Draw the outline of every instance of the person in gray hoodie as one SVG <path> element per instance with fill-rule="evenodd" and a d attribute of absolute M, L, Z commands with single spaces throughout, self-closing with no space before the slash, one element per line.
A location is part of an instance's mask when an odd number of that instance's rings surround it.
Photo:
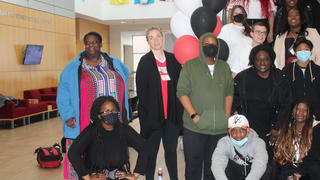
<path fill-rule="evenodd" d="M 215 179 L 224 180 L 257 180 L 262 178 L 267 168 L 268 156 L 265 143 L 257 134 L 254 130 L 249 128 L 249 123 L 246 117 L 239 114 L 231 116 L 228 120 L 228 135 L 220 139 L 214 152 L 212 158 L 212 166 L 211 168 L 214 175 Z"/>

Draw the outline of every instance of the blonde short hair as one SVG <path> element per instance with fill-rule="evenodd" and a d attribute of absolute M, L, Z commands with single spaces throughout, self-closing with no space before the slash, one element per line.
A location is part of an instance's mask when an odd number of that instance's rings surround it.
<path fill-rule="evenodd" d="M 163 36 L 163 34 L 161 28 L 158 26 L 153 26 L 149 27 L 146 31 L 146 39 L 148 42 L 148 35 L 151 31 L 156 30 L 160 32 L 161 36 Z"/>

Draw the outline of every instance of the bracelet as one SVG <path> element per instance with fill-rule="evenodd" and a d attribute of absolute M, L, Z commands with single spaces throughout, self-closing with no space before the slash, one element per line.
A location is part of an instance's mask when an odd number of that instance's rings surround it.
<path fill-rule="evenodd" d="M 268 33 L 272 35 L 273 33 L 274 32 L 270 32 Z"/>
<path fill-rule="evenodd" d="M 190 116 L 191 118 L 192 119 L 193 119 L 199 114 L 195 113 Z"/>

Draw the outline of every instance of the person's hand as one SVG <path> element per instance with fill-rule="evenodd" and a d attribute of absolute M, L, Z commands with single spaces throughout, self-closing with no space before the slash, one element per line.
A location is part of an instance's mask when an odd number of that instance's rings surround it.
<path fill-rule="evenodd" d="M 273 33 L 269 33 L 267 37 L 267 39 L 268 43 L 272 43 L 273 41 Z"/>
<path fill-rule="evenodd" d="M 97 173 L 99 174 L 93 173 L 90 175 L 88 173 L 88 175 L 81 177 L 85 180 L 106 180 L 107 179 L 107 175 L 102 173 Z"/>
<path fill-rule="evenodd" d="M 117 174 L 117 178 L 120 179 L 121 179 L 136 180 L 139 176 L 139 174 L 137 173 L 132 174 L 121 171 L 118 171 Z"/>
<path fill-rule="evenodd" d="M 301 176 L 302 175 L 295 175 L 294 177 L 293 175 L 293 180 L 299 180 Z"/>
<path fill-rule="evenodd" d="M 278 135 L 278 131 L 274 129 L 273 129 L 266 135 L 269 136 L 270 136 L 270 140 L 269 140 L 271 144 L 274 144 L 276 142 Z"/>
<path fill-rule="evenodd" d="M 200 115 L 197 115 L 192 119 L 194 124 L 197 124 L 200 119 Z"/>
<path fill-rule="evenodd" d="M 67 126 L 72 128 L 75 129 L 76 128 L 75 121 L 76 123 L 76 119 L 73 117 L 69 119 L 65 121 L 65 122 Z"/>
<path fill-rule="evenodd" d="M 238 73 L 232 72 L 232 78 L 236 78 L 235 77 L 237 74 Z"/>

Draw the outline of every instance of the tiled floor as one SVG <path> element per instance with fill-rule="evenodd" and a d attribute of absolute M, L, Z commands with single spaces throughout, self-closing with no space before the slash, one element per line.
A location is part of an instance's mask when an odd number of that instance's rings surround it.
<path fill-rule="evenodd" d="M 62 136 L 62 120 L 59 118 L 51 118 L 51 119 L 33 123 L 29 125 L 24 126 L 13 129 L 0 129 L 0 180 L 58 180 L 63 179 L 63 165 L 58 168 L 50 169 L 39 168 L 36 160 L 36 156 L 33 151 L 38 147 L 50 146 L 56 142 L 59 142 Z M 180 145 L 178 145 L 177 154 L 178 152 L 178 167 L 179 179 L 184 179 L 184 169 L 185 167 L 183 151 L 180 150 Z M 161 145 L 158 156 L 157 163 L 157 170 L 159 166 L 163 169 L 164 179 L 169 180 L 167 170 L 165 166 L 163 149 Z M 130 149 L 130 159 L 133 169 L 137 155 L 133 149 Z M 130 124 L 139 132 L 139 123 L 137 118 Z M 142 175 L 139 180 L 145 179 Z"/>

